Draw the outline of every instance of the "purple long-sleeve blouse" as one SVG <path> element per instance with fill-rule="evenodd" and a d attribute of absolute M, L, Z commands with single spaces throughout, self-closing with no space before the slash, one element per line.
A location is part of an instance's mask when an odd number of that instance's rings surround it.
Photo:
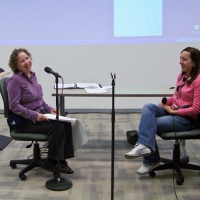
<path fill-rule="evenodd" d="M 30 120 L 34 122 L 36 122 L 37 117 L 39 112 L 44 109 L 46 109 L 49 113 L 52 109 L 54 109 L 44 102 L 43 97 L 43 95 L 42 88 L 40 84 L 38 84 L 36 76 L 34 72 L 31 72 L 31 78 L 29 78 L 24 74 L 19 71 L 15 73 L 7 80 L 7 89 L 9 105 L 9 108 L 12 112 L 24 117 L 25 118 Z"/>

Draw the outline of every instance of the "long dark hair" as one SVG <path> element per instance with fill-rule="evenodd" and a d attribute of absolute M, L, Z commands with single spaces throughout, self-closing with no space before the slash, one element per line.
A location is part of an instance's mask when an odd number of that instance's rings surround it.
<path fill-rule="evenodd" d="M 184 49 L 180 52 L 183 53 L 181 52 L 186 51 L 190 53 L 190 57 L 195 64 L 195 67 L 193 67 L 190 73 L 189 78 L 190 76 L 189 80 L 186 81 L 186 84 L 190 85 L 196 78 L 200 73 L 200 51 L 197 49 L 193 47 L 188 47 Z M 186 75 L 185 74 L 183 71 L 182 76 Z"/>

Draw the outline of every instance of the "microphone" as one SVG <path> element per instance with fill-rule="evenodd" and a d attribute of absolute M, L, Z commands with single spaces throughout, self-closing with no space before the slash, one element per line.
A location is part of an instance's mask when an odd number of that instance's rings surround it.
<path fill-rule="evenodd" d="M 162 104 L 166 104 L 167 103 L 167 99 L 168 98 L 164 97 L 162 99 Z"/>
<path fill-rule="evenodd" d="M 44 70 L 46 72 L 54 75 L 54 76 L 62 78 L 58 73 L 53 71 L 51 68 L 47 67 L 45 67 Z"/>
<path fill-rule="evenodd" d="M 4 69 L 0 68 L 0 73 L 4 72 Z"/>

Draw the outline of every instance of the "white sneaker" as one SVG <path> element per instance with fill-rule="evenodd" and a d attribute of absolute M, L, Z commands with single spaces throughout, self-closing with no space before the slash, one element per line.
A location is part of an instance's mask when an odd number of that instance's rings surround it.
<path fill-rule="evenodd" d="M 125 158 L 127 159 L 131 159 L 136 158 L 142 156 L 146 156 L 150 154 L 151 152 L 151 150 L 145 146 L 141 144 L 136 144 L 133 149 L 129 152 L 125 154 Z"/>
<path fill-rule="evenodd" d="M 152 165 L 147 165 L 143 164 L 137 171 L 138 174 L 143 175 L 147 174 L 151 171 L 156 167 L 160 165 L 160 162 L 159 162 L 157 163 L 156 163 Z"/>

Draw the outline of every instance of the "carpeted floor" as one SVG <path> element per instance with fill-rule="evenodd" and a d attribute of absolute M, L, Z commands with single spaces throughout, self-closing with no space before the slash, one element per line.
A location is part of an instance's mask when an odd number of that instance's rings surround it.
<path fill-rule="evenodd" d="M 70 167 L 74 169 L 74 174 L 70 175 L 62 174 L 62 177 L 70 179 L 73 183 L 73 188 L 63 191 L 54 191 L 48 190 L 45 186 L 46 181 L 53 178 L 52 173 L 39 168 L 33 170 L 27 173 L 27 180 L 21 181 L 18 176 L 19 171 L 24 167 L 19 164 L 16 169 L 11 169 L 8 162 L 12 159 L 22 159 L 32 155 L 32 149 L 26 149 L 27 142 L 16 141 L 12 140 L 4 150 L 0 151 L 0 199 L 22 199 L 26 200 L 43 199 L 53 200 L 57 199 L 62 200 L 107 200 L 111 199 L 111 114 L 92 113 L 90 114 L 71 114 L 68 116 L 77 118 L 82 124 L 87 134 L 89 140 L 87 144 L 75 152 L 76 157 L 68 160 Z M 167 170 L 156 172 L 156 176 L 152 178 L 148 175 L 141 176 L 137 174 L 137 170 L 140 166 L 142 162 L 142 158 L 131 160 L 124 159 L 124 154 L 130 150 L 132 146 L 126 141 L 126 130 L 137 129 L 141 115 L 132 113 L 130 114 L 116 114 L 115 125 L 115 146 L 114 197 L 115 200 L 171 200 L 176 199 L 174 190 L 173 177 L 173 170 Z M 185 180 L 183 185 L 180 186 L 174 185 L 179 200 L 200 199 L 200 177 L 198 171 L 182 170 Z M 188 153 L 191 163 L 200 164 L 200 141 L 191 140 L 186 143 Z M 161 157 L 171 158 L 173 145 L 174 141 L 164 141 L 158 137 L 158 144 L 160 151 Z M 0 135 L 9 136 L 9 130 L 3 115 L 0 115 Z M 42 142 L 39 146 L 43 146 Z"/>

